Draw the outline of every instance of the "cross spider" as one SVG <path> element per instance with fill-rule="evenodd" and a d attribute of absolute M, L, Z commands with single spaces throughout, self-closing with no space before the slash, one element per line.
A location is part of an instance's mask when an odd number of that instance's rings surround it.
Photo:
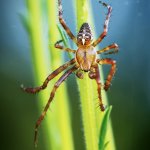
<path fill-rule="evenodd" d="M 61 40 L 57 42 L 56 41 L 55 48 L 56 48 L 69 52 L 73 53 L 75 54 L 75 58 L 67 62 L 58 68 L 49 75 L 41 86 L 33 88 L 25 88 L 24 86 L 20 87 L 25 91 L 33 94 L 39 92 L 47 87 L 49 81 L 53 79 L 55 77 L 60 73 L 69 67 L 73 66 L 67 70 L 59 79 L 55 84 L 50 95 L 50 97 L 41 115 L 37 121 L 35 126 L 35 130 L 34 143 L 37 144 L 37 138 L 38 128 L 40 125 L 45 116 L 48 109 L 55 95 L 55 93 L 57 89 L 66 78 L 71 74 L 76 71 L 76 76 L 81 79 L 83 79 L 83 71 L 88 73 L 90 79 L 94 79 L 96 81 L 98 94 L 99 104 L 101 111 L 105 111 L 105 108 L 102 101 L 101 92 L 101 88 L 100 75 L 98 67 L 98 64 L 102 65 L 105 64 L 111 65 L 111 68 L 104 85 L 104 89 L 107 91 L 109 89 L 112 78 L 113 77 L 116 70 L 116 61 L 113 60 L 109 58 L 99 59 L 97 59 L 97 54 L 105 53 L 106 54 L 110 54 L 118 52 L 118 45 L 114 43 L 104 48 L 97 51 L 95 50 L 95 46 L 97 46 L 103 39 L 107 34 L 109 21 L 112 10 L 112 7 L 107 4 L 100 1 L 99 2 L 108 9 L 108 13 L 107 13 L 102 34 L 98 37 L 98 39 L 93 42 L 93 38 L 92 34 L 91 29 L 88 23 L 83 23 L 77 35 L 77 38 L 75 37 L 66 24 L 63 18 L 62 13 L 63 13 L 62 8 L 61 0 L 58 0 L 59 21 L 62 26 L 68 35 L 78 47 L 78 49 L 77 50 L 73 50 L 69 48 L 66 48 L 59 44 L 63 41 Z M 108 50 L 113 49 L 112 52 Z"/>

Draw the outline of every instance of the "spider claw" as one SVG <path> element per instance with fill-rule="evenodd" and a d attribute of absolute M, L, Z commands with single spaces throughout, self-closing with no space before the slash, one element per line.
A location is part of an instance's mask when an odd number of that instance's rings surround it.
<path fill-rule="evenodd" d="M 28 93 L 35 94 L 38 92 L 39 91 L 37 91 L 33 88 L 27 88 L 23 86 L 25 85 L 21 84 L 20 88 L 24 91 Z"/>
<path fill-rule="evenodd" d="M 107 106 L 104 106 L 104 104 L 100 104 L 100 108 L 102 112 L 103 111 L 104 112 Z"/>
<path fill-rule="evenodd" d="M 104 90 L 107 91 L 109 91 L 111 85 L 110 84 L 108 88 L 108 86 L 104 86 Z"/>

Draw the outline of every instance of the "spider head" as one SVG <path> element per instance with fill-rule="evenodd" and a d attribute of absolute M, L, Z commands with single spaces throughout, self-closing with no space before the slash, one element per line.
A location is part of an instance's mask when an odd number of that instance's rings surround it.
<path fill-rule="evenodd" d="M 77 36 L 77 39 L 78 45 L 83 45 L 87 46 L 90 45 L 93 39 L 92 32 L 91 34 L 91 29 L 88 23 L 83 23 Z"/>

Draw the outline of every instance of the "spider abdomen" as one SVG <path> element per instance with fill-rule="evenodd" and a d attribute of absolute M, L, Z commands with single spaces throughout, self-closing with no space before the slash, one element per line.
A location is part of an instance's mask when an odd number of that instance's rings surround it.
<path fill-rule="evenodd" d="M 86 72 L 89 71 L 92 65 L 92 64 L 96 63 L 96 56 L 97 54 L 94 48 L 95 47 L 89 46 L 91 47 L 82 47 L 78 48 L 77 52 L 76 53 L 76 61 L 79 65 L 82 70 Z"/>

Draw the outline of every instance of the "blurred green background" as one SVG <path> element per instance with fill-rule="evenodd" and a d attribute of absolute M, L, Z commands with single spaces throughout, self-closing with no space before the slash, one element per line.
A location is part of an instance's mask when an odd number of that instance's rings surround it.
<path fill-rule="evenodd" d="M 120 47 L 120 52 L 116 55 L 112 55 L 111 57 L 117 60 L 118 69 L 113 81 L 113 85 L 108 92 L 109 103 L 114 106 L 111 115 L 112 123 L 117 150 L 133 150 L 150 149 L 149 143 L 150 139 L 149 137 L 150 133 L 150 89 L 150 49 L 149 45 L 150 39 L 150 21 L 149 17 L 150 13 L 150 1 L 146 0 L 145 1 L 139 0 L 119 0 L 111 1 L 107 0 L 106 2 L 110 3 L 113 7 L 113 12 L 110 23 L 108 36 L 105 39 L 101 44 L 101 48 L 111 43 L 116 42 Z M 0 149 L 5 150 L 30 150 L 34 149 L 33 140 L 34 125 L 39 115 L 38 106 L 37 95 L 31 95 L 24 93 L 20 90 L 20 84 L 24 83 L 26 85 L 33 86 L 34 84 L 32 62 L 30 50 L 30 43 L 26 32 L 20 21 L 18 14 L 26 11 L 24 0 L 1 0 L 0 3 L 0 85 L 0 145 Z M 78 137 L 82 132 L 79 107 L 79 97 L 75 81 L 75 77 L 72 75 L 67 81 L 70 100 L 70 104 L 72 116 L 72 125 L 74 132 L 74 138 L 76 143 L 81 146 L 76 146 L 76 149 L 84 150 L 83 137 L 79 138 Z M 92 5 L 95 23 L 95 28 L 97 35 L 102 32 L 102 29 L 106 10 L 99 6 L 96 0 L 92 0 Z M 70 0 L 63 0 L 64 16 L 69 26 L 74 33 L 76 33 L 75 24 L 75 20 L 72 20 L 72 10 L 73 6 Z M 38 149 L 44 150 L 44 136 L 42 130 L 40 130 L 40 139 Z"/>

